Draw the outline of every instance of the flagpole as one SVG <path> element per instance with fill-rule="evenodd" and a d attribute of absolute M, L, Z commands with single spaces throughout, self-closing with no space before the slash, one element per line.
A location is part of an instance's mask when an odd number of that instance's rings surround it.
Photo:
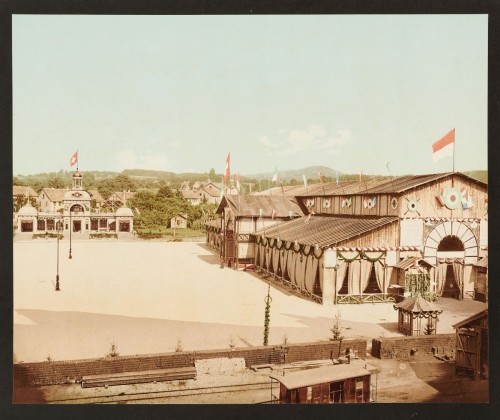
<path fill-rule="evenodd" d="M 453 147 L 453 161 L 452 172 L 455 173 L 455 153 L 456 137 L 455 135 L 456 133 L 454 128 L 454 132 Z"/>
<path fill-rule="evenodd" d="M 78 157 L 78 149 L 77 147 L 77 163 L 76 161 L 77 167 L 77 173 L 79 171 L 78 166 L 79 162 L 78 161 L 79 160 Z"/>

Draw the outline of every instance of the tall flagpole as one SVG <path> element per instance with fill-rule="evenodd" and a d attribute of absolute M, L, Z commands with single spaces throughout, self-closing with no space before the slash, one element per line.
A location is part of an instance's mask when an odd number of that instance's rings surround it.
<path fill-rule="evenodd" d="M 455 143 L 456 145 L 455 138 L 455 129 L 452 130 L 454 130 L 453 145 L 453 162 L 452 171 L 454 174 L 455 170 Z"/>

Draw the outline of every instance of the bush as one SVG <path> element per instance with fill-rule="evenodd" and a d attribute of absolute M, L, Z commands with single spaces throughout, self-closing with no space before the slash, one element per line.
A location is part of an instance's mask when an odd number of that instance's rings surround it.
<path fill-rule="evenodd" d="M 43 233 L 34 233 L 32 237 L 33 239 L 44 238 L 57 238 L 57 233 L 45 232 Z M 59 239 L 62 239 L 64 236 L 61 234 L 59 234 Z"/>
<path fill-rule="evenodd" d="M 97 239 L 114 238 L 118 239 L 118 235 L 115 233 L 106 232 L 103 232 L 99 233 L 91 233 L 89 236 L 90 239 Z"/>

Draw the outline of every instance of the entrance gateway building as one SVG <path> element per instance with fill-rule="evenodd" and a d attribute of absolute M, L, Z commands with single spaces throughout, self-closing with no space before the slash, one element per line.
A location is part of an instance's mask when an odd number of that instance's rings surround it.
<path fill-rule="evenodd" d="M 72 188 L 64 194 L 60 211 L 44 212 L 39 212 L 29 203 L 21 208 L 18 213 L 18 232 L 46 233 L 45 232 L 55 233 L 58 229 L 62 230 L 64 234 L 69 234 L 70 231 L 76 234 L 85 234 L 102 232 L 121 233 L 128 233 L 133 232 L 133 211 L 125 205 L 121 207 L 115 212 L 100 212 L 100 210 L 92 208 L 90 194 L 84 190 L 82 182 L 83 175 L 79 171 L 75 171 L 72 176 Z"/>

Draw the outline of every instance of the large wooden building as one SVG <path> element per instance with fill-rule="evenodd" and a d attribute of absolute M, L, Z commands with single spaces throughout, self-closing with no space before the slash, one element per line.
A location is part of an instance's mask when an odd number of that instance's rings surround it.
<path fill-rule="evenodd" d="M 221 220 L 219 230 L 222 240 L 219 241 L 221 261 L 231 267 L 237 268 L 254 263 L 256 255 L 256 246 L 250 235 L 260 230 L 265 234 L 266 230 L 302 216 L 303 212 L 293 197 L 274 196 L 241 195 L 224 195 L 217 210 Z M 217 229 L 217 224 L 211 224 L 207 229 L 207 243 L 217 244 L 213 239 L 213 234 Z"/>
<path fill-rule="evenodd" d="M 255 264 L 263 274 L 323 304 L 340 303 L 393 301 L 392 293 L 388 289 L 393 285 L 399 285 L 405 298 L 418 293 L 427 297 L 446 296 L 462 299 L 474 299 L 474 278 L 471 274 L 474 264 L 482 257 L 487 255 L 487 185 L 458 172 L 414 176 L 384 177 L 367 181 L 353 181 L 319 184 L 294 196 L 304 213 L 301 218 L 251 233 L 250 243 L 255 243 Z M 409 270 L 415 261 L 421 261 L 419 270 Z"/>

